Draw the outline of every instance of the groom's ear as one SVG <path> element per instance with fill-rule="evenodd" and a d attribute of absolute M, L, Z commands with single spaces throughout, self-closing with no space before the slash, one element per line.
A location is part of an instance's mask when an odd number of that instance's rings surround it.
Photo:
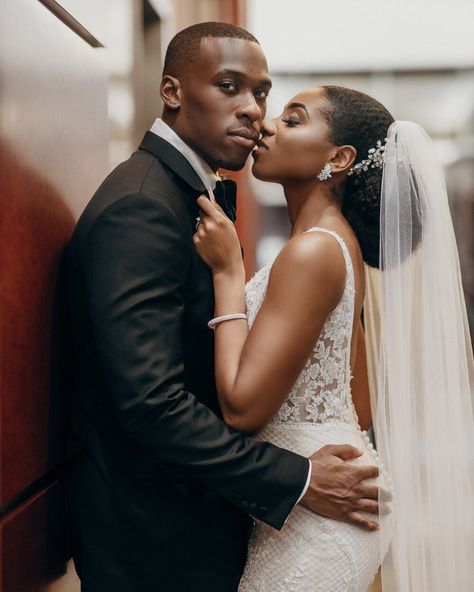
<path fill-rule="evenodd" d="M 181 88 L 180 81 L 176 78 L 172 76 L 168 75 L 164 75 L 161 82 L 160 87 L 160 94 L 164 104 L 168 109 L 174 110 L 179 109 L 181 102 Z"/>
<path fill-rule="evenodd" d="M 355 161 L 357 153 L 354 147 L 349 145 L 344 145 L 342 146 L 337 146 L 335 153 L 333 157 L 330 162 L 333 172 L 343 172 L 348 170 L 352 166 Z"/>

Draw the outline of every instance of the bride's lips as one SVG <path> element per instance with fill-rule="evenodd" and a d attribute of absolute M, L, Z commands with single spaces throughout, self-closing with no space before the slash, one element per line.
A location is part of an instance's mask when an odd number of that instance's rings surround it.
<path fill-rule="evenodd" d="M 242 128 L 228 133 L 232 138 L 235 142 L 249 149 L 254 148 L 258 140 L 258 134 L 246 128 Z"/>
<path fill-rule="evenodd" d="M 254 151 L 253 149 L 252 156 L 256 156 L 263 153 L 264 152 L 269 150 L 268 146 L 262 141 L 264 140 L 258 140 L 256 144 L 256 147 Z"/>

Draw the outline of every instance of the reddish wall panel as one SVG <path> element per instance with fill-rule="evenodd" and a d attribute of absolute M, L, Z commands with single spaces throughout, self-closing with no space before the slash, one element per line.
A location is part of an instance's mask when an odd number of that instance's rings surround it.
<path fill-rule="evenodd" d="M 17 0 L 0 4 L 0 590 L 7 592 L 38 592 L 63 569 L 66 556 L 64 504 L 57 468 L 64 459 L 67 424 L 64 411 L 67 394 L 61 384 L 58 359 L 66 344 L 59 341 L 61 320 L 57 297 L 57 280 L 60 257 L 77 218 L 107 171 L 107 81 L 103 49 L 93 47 L 37 0 Z M 94 15 L 99 5 L 106 6 L 102 0 L 95 2 Z M 48 2 L 52 10 L 58 3 Z"/>
<path fill-rule="evenodd" d="M 45 490 L 39 492 L 0 521 L 0 550 L 2 579 L 0 589 L 4 592 L 36 592 L 44 589 L 49 582 L 62 574 L 65 568 L 66 532 L 64 526 L 64 496 L 59 482 L 55 482 Z"/>
<path fill-rule="evenodd" d="M 100 49 L 94 49 L 79 37 L 40 3 L 29 0 L 18 0 L 13 3 L 3 3 L 0 9 L 1 35 L 0 90 L 0 160 L 0 407 L 0 506 L 7 504 L 24 489 L 54 467 L 61 455 L 60 434 L 64 426 L 57 400 L 51 400 L 51 384 L 53 335 L 52 326 L 56 277 L 61 252 L 72 231 L 76 219 L 106 171 L 107 127 L 106 102 L 106 78 Z"/>
<path fill-rule="evenodd" d="M 52 333 L 56 278 L 60 253 L 70 234 L 74 218 L 59 194 L 47 181 L 20 162 L 4 145 L 0 150 L 0 156 L 3 168 L 1 192 L 2 200 L 2 216 L 0 224 L 1 330 L 0 342 L 2 355 L 1 380 L 1 505 L 8 503 L 26 487 L 52 469 L 62 457 L 61 436 L 64 426 L 61 401 L 57 395 L 52 401 L 51 377 L 53 337 Z"/>

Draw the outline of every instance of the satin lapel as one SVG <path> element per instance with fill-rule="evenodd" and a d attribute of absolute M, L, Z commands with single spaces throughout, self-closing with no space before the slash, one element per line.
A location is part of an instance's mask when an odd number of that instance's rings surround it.
<path fill-rule="evenodd" d="M 167 165 L 171 170 L 188 184 L 198 194 L 192 198 L 194 199 L 200 194 L 207 193 L 207 189 L 204 185 L 202 181 L 186 158 L 172 145 L 162 138 L 151 132 L 146 132 L 139 149 L 147 151 L 151 153 Z M 220 182 L 221 188 L 219 194 L 216 198 L 219 203 L 231 220 L 235 221 L 236 215 L 236 185 L 234 181 L 230 180 L 225 180 Z"/>
<path fill-rule="evenodd" d="M 173 146 L 168 142 L 155 134 L 151 132 L 146 132 L 144 137 L 138 149 L 147 151 L 151 153 L 161 160 L 175 173 L 196 191 L 202 193 L 207 191 L 202 181 L 186 158 Z"/>

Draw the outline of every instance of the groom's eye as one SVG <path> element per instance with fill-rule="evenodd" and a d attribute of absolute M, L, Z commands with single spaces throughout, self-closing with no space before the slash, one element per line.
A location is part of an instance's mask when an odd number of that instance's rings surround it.
<path fill-rule="evenodd" d="M 238 89 L 237 88 L 234 82 L 228 81 L 224 81 L 219 83 L 220 88 L 226 92 L 234 92 Z"/>
<path fill-rule="evenodd" d="M 265 100 L 268 96 L 269 91 L 266 89 L 260 89 L 254 92 L 255 96 L 259 99 L 261 99 Z"/>

